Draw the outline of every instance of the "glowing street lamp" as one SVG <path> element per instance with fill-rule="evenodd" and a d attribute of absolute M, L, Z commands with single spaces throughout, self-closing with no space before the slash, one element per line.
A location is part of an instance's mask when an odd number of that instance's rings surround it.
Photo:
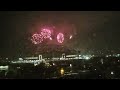
<path fill-rule="evenodd" d="M 61 75 L 64 75 L 64 69 L 62 67 L 60 71 Z"/>

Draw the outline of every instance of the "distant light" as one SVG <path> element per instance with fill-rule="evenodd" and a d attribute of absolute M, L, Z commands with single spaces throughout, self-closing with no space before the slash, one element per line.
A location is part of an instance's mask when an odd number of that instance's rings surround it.
<path fill-rule="evenodd" d="M 69 39 L 72 39 L 72 35 L 71 34 Z"/>
<path fill-rule="evenodd" d="M 56 63 L 53 63 L 53 67 L 55 64 Z"/>
<path fill-rule="evenodd" d="M 103 59 L 101 59 L 101 63 L 103 64 Z"/>
<path fill-rule="evenodd" d="M 39 64 L 35 63 L 34 62 L 34 66 L 37 66 Z"/>
<path fill-rule="evenodd" d="M 20 69 L 20 67 L 17 67 L 17 69 Z"/>
<path fill-rule="evenodd" d="M 107 54 L 106 57 L 109 57 Z"/>
<path fill-rule="evenodd" d="M 119 63 L 119 60 L 118 61 Z"/>
<path fill-rule="evenodd" d="M 72 64 L 70 64 L 70 67 L 72 67 Z"/>
<path fill-rule="evenodd" d="M 88 59 L 86 60 L 90 59 L 90 58 L 86 56 L 85 59 Z"/>
<path fill-rule="evenodd" d="M 62 67 L 60 71 L 61 75 L 65 74 L 64 73 L 64 69 Z"/>
<path fill-rule="evenodd" d="M 114 73 L 115 72 L 111 72 L 112 76 Z"/>
<path fill-rule="evenodd" d="M 120 54 L 117 54 L 118 58 L 120 55 Z"/>
<path fill-rule="evenodd" d="M 23 60 L 23 58 L 19 58 L 19 60 Z"/>
<path fill-rule="evenodd" d="M 25 57 L 24 59 L 30 60 L 33 59 L 38 59 L 38 57 Z"/>
<path fill-rule="evenodd" d="M 95 70 L 96 70 L 96 69 L 95 68 Z"/>

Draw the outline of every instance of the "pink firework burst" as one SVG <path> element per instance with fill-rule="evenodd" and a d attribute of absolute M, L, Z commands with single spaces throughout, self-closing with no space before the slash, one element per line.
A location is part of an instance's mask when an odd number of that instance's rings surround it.
<path fill-rule="evenodd" d="M 51 30 L 47 29 L 42 29 L 41 32 L 41 34 L 45 39 L 48 38 L 50 39 L 51 37 Z"/>
<path fill-rule="evenodd" d="M 59 33 L 57 36 L 57 40 L 59 43 L 63 43 L 64 39 L 64 34 L 63 33 Z"/>
<path fill-rule="evenodd" d="M 40 34 L 33 34 L 32 39 L 31 39 L 34 44 L 38 44 L 42 43 L 43 39 L 43 36 Z"/>

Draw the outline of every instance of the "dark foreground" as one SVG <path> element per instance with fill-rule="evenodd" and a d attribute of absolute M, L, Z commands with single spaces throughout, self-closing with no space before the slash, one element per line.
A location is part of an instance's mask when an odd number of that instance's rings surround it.
<path fill-rule="evenodd" d="M 120 77 L 120 61 L 119 63 L 120 58 L 116 57 L 111 57 L 107 58 L 103 57 L 95 57 L 89 60 L 79 60 L 61 61 L 56 61 L 52 62 L 52 61 L 47 65 L 43 63 L 37 66 L 35 66 L 32 64 L 12 64 L 10 63 L 8 64 L 9 68 L 6 72 L 6 70 L 0 70 L 0 78 L 3 79 L 119 79 Z"/>

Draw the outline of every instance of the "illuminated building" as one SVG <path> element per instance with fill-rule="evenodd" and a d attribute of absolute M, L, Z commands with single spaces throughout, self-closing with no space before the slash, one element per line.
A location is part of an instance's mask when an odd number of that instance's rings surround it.
<path fill-rule="evenodd" d="M 3 70 L 7 71 L 9 67 L 10 66 L 0 66 L 0 70 Z"/>
<path fill-rule="evenodd" d="M 37 56 L 39 57 L 31 57 L 19 58 L 19 60 L 17 61 L 11 61 L 11 63 L 31 63 L 35 65 L 35 66 L 41 63 L 46 63 L 44 59 L 43 60 L 42 55 Z"/>

